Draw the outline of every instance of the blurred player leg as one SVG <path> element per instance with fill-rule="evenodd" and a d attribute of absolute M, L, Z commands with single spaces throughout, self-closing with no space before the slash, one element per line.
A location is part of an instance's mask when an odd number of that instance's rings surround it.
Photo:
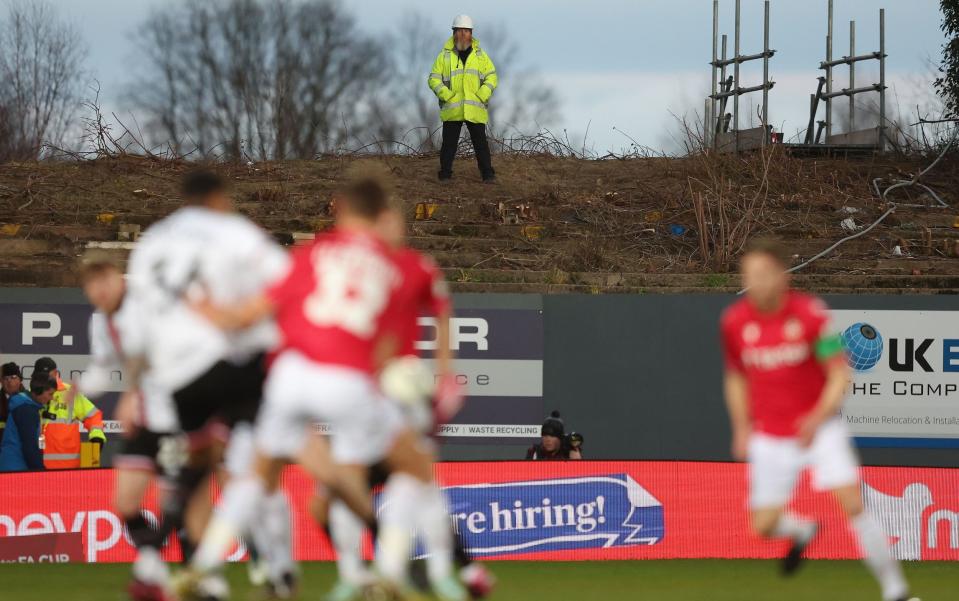
<path fill-rule="evenodd" d="M 435 431 L 438 418 L 442 423 L 457 412 L 462 403 L 461 392 L 453 380 L 446 379 L 441 391 L 436 388 L 434 372 L 411 353 L 401 358 L 389 363 L 380 376 L 381 389 L 399 408 L 408 427 L 418 434 L 417 446 L 427 455 L 427 462 L 432 465 L 436 459 L 436 446 L 431 434 Z M 460 579 L 474 598 L 484 598 L 492 592 L 496 581 L 483 565 L 473 561 L 464 548 L 461 538 L 453 532 L 445 497 L 435 482 L 431 482 L 424 490 L 416 527 L 428 552 L 426 581 L 441 582 L 449 572 L 454 562 L 460 570 Z M 384 494 L 388 497 L 392 493 L 388 487 Z M 418 260 L 414 263 L 421 266 L 424 261 Z M 412 353 L 412 341 L 407 352 Z M 415 323 L 415 315 L 410 319 Z"/>
<path fill-rule="evenodd" d="M 864 563 L 879 583 L 884 601 L 898 601 L 907 599 L 909 595 L 909 588 L 899 563 L 890 552 L 887 538 L 874 518 L 864 510 L 859 485 L 857 484 L 833 490 L 834 494 L 839 501 L 857 539 L 864 557 Z"/>
<path fill-rule="evenodd" d="M 210 571 L 220 564 L 232 539 L 244 530 L 263 509 L 267 496 L 278 490 L 280 473 L 288 458 L 300 457 L 310 439 L 311 424 L 326 420 L 330 414 L 335 418 L 348 414 L 358 400 L 371 395 L 371 384 L 365 376 L 348 370 L 324 368 L 312 363 L 298 353 L 291 352 L 282 354 L 275 362 L 266 387 L 266 399 L 256 425 L 257 456 L 254 469 L 249 477 L 237 478 L 224 493 L 222 501 L 195 557 L 194 568 L 201 573 Z M 315 477 L 331 479 L 326 483 L 340 491 L 363 488 L 353 483 L 346 487 L 341 484 L 350 480 L 330 475 L 336 473 L 323 464 L 304 462 L 307 470 Z M 360 505 L 371 506 L 366 492 Z M 372 518 L 372 509 L 365 511 Z"/>
<path fill-rule="evenodd" d="M 343 501 L 333 496 L 326 484 L 318 483 L 309 504 L 309 511 L 314 520 L 325 532 L 335 550 L 339 581 L 324 599 L 328 601 L 335 601 L 354 598 L 366 584 L 373 582 L 375 578 L 368 570 L 362 556 L 362 540 L 366 525 Z M 305 459 L 305 463 L 316 463 L 318 458 L 329 458 L 328 442 L 322 437 L 314 434 L 304 453 L 304 457 L 312 455 L 311 459 Z"/>
<path fill-rule="evenodd" d="M 775 437 L 755 432 L 750 440 L 748 452 L 750 489 L 750 526 L 757 535 L 768 538 L 788 538 L 791 542 L 791 547 L 783 561 L 784 574 L 793 574 L 801 563 L 802 555 L 818 530 L 817 523 L 783 510 L 791 498 L 804 462 L 804 453 L 794 439 Z"/>
<path fill-rule="evenodd" d="M 292 595 L 295 577 L 295 567 L 292 557 L 291 515 L 288 501 L 283 489 L 279 487 L 262 500 L 258 527 L 250 528 L 246 534 L 251 557 L 249 564 L 251 580 L 256 586 L 265 586 L 264 595 L 273 598 L 285 598 Z M 255 458 L 255 444 L 253 427 L 247 420 L 234 425 L 224 460 L 225 475 L 228 479 L 222 487 L 224 491 L 232 480 L 249 477 Z"/>
<path fill-rule="evenodd" d="M 324 436 L 312 433 L 298 457 L 299 463 L 317 482 L 317 492 L 314 497 L 316 503 L 338 497 L 371 531 L 376 532 L 378 528 L 376 521 L 370 496 L 370 487 L 365 483 L 367 468 L 362 464 L 354 466 L 355 474 L 348 474 L 350 468 L 335 465 L 329 441 Z M 329 526 L 325 513 L 326 509 L 318 506 L 312 513 L 318 524 L 328 530 Z"/>
<path fill-rule="evenodd" d="M 278 482 L 282 461 L 257 456 L 255 473 L 249 473 L 233 478 L 225 488 L 219 503 L 195 553 L 192 564 L 200 573 L 208 573 L 220 567 L 232 541 L 242 535 L 246 527 L 255 518 L 266 495 L 267 482 L 271 481 Z"/>
<path fill-rule="evenodd" d="M 860 490 L 859 463 L 844 424 L 837 418 L 821 426 L 809 450 L 810 461 L 813 465 L 813 485 L 820 490 L 830 490 L 839 502 L 859 543 L 867 567 L 879 583 L 884 601 L 898 601 L 907 599 L 909 588 L 898 561 L 891 555 L 887 538 L 874 518 L 865 511 Z"/>
<path fill-rule="evenodd" d="M 431 583 L 437 583 L 449 577 L 453 572 L 453 535 L 450 524 L 449 512 L 447 506 L 445 496 L 433 481 L 423 486 L 421 502 L 416 523 L 417 529 L 421 534 L 428 554 L 427 561 L 427 573 Z"/>
<path fill-rule="evenodd" d="M 162 541 L 156 524 L 151 524 L 140 508 L 143 499 L 154 476 L 154 465 L 152 459 L 142 455 L 126 454 L 117 460 L 115 509 L 123 519 L 132 540 L 137 550 L 137 557 L 133 566 L 133 581 L 130 585 L 129 590 L 131 597 L 138 601 L 158 601 L 164 599 L 164 588 L 167 584 L 169 573 L 166 565 L 162 560 L 159 549 Z"/>
<path fill-rule="evenodd" d="M 330 601 L 352 598 L 366 585 L 373 581 L 373 577 L 367 569 L 362 556 L 362 540 L 365 529 L 364 523 L 341 500 L 335 499 L 330 502 L 329 513 L 329 531 L 333 545 L 337 555 L 337 566 L 339 581 L 326 598 Z"/>
<path fill-rule="evenodd" d="M 376 565 L 381 574 L 390 581 L 404 586 L 407 584 L 410 553 L 413 546 L 413 531 L 422 488 L 421 482 L 416 478 L 406 473 L 393 473 L 387 482 L 383 506 L 380 515 L 380 531 L 377 543 L 378 551 Z"/>
<path fill-rule="evenodd" d="M 429 550 L 433 557 L 428 568 L 433 592 L 442 600 L 466 599 L 467 594 L 452 570 L 452 544 L 450 538 L 448 514 L 441 494 L 433 482 L 431 456 L 410 429 L 404 429 L 395 438 L 386 461 L 393 473 L 387 484 L 388 497 L 385 502 L 379 539 L 377 565 L 383 575 L 395 584 L 402 586 L 406 583 L 413 531 L 417 526 L 424 529 L 424 539 L 437 546 L 436 550 Z"/>
<path fill-rule="evenodd" d="M 292 518 L 289 501 L 282 487 L 267 495 L 263 502 L 263 519 L 260 527 L 253 530 L 262 530 L 267 534 L 263 543 L 267 547 L 268 593 L 271 598 L 287 599 L 293 596 L 296 588 L 296 567 L 292 552 Z"/>

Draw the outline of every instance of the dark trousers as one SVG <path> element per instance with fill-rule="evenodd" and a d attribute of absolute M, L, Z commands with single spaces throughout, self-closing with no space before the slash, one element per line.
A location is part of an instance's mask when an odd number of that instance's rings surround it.
<path fill-rule="evenodd" d="M 452 176 L 452 167 L 459 141 L 462 126 L 465 123 L 470 135 L 480 172 L 483 179 L 495 177 L 495 173 L 492 166 L 489 146 L 486 134 L 485 124 L 460 121 L 449 121 L 443 123 L 442 145 L 440 155 L 440 178 L 448 178 Z"/>

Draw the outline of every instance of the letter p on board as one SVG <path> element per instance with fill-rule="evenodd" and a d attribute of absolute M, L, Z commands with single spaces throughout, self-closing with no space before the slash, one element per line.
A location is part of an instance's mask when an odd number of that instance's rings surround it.
<path fill-rule="evenodd" d="M 53 338 L 59 335 L 61 331 L 62 325 L 60 317 L 56 313 L 36 312 L 24 312 L 22 315 L 22 338 L 21 343 L 24 345 L 32 345 L 35 338 Z"/>

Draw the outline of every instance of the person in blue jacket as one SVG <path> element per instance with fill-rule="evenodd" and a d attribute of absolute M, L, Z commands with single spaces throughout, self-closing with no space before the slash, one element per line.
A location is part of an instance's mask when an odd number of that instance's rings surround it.
<path fill-rule="evenodd" d="M 56 383 L 47 376 L 30 379 L 30 393 L 20 392 L 9 398 L 7 423 L 0 441 L 0 472 L 8 472 L 44 469 L 43 456 L 40 446 L 41 426 L 40 413 L 50 401 L 56 389 Z"/>

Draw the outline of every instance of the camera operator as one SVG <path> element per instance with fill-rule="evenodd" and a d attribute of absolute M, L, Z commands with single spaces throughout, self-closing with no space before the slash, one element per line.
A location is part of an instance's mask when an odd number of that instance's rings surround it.
<path fill-rule="evenodd" d="M 526 460 L 582 460 L 582 452 L 583 436 L 575 431 L 566 436 L 564 423 L 560 417 L 560 413 L 554 410 L 542 425 L 541 436 L 541 442 L 529 448 L 526 456 Z"/>

